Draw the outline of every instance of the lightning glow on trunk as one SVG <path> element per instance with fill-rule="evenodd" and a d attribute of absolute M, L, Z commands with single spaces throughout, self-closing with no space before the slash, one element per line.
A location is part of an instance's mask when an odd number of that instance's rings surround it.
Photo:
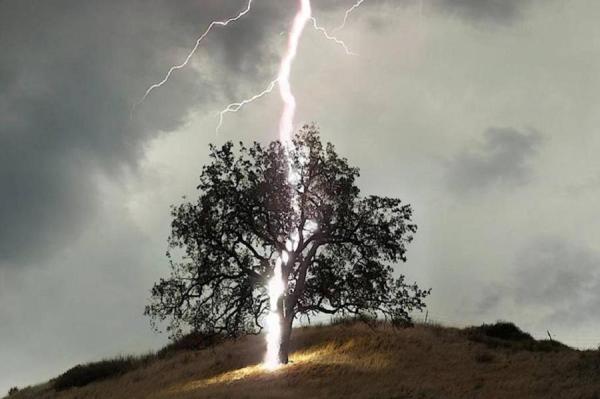
<path fill-rule="evenodd" d="M 327 39 L 342 47 L 347 54 L 353 54 L 345 43 L 331 34 L 324 28 L 318 25 L 317 20 L 313 17 L 310 0 L 297 0 L 299 4 L 299 9 L 294 19 L 288 38 L 286 51 L 281 61 L 278 76 L 268 84 L 264 90 L 244 100 L 230 104 L 219 113 L 219 122 L 217 128 L 217 133 L 221 126 L 226 113 L 239 111 L 244 106 L 274 91 L 275 86 L 279 86 L 279 92 L 283 102 L 283 109 L 279 124 L 279 139 L 285 149 L 288 165 L 288 181 L 292 187 L 298 182 L 299 176 L 291 160 L 291 155 L 293 148 L 294 119 L 296 111 L 296 100 L 292 91 L 290 80 L 292 66 L 297 54 L 299 42 L 307 24 L 311 21 L 313 27 Z M 267 285 L 270 305 L 269 312 L 266 318 L 266 331 L 267 350 L 264 362 L 264 367 L 269 370 L 277 369 L 281 364 L 280 359 L 280 353 L 284 320 L 286 316 L 282 297 L 286 289 L 284 268 L 291 260 L 291 254 L 297 249 L 300 231 L 292 231 L 286 243 L 285 248 L 276 261 L 273 274 Z M 220 21 L 213 21 L 199 38 L 183 62 L 171 67 L 160 81 L 148 87 L 142 98 L 133 107 L 132 114 L 136 107 L 142 104 L 152 91 L 166 84 L 174 72 L 187 66 L 202 42 L 214 27 L 219 26 L 224 27 L 239 20 L 251 11 L 253 0 L 248 0 L 244 9 L 234 16 L 228 19 Z M 345 25 L 350 14 L 366 0 L 358 0 L 353 6 L 346 11 L 342 24 L 332 32 L 341 30 Z M 312 221 L 307 221 L 302 234 L 306 236 L 312 234 L 318 229 L 318 225 Z M 292 195 L 292 208 L 295 212 L 299 212 L 298 198 Z"/>
<path fill-rule="evenodd" d="M 293 124 L 296 108 L 296 101 L 291 88 L 290 78 L 292 65 L 297 53 L 299 42 L 305 27 L 312 17 L 310 0 L 300 0 L 300 8 L 295 18 L 289 35 L 287 49 L 281 62 L 277 79 L 280 94 L 284 105 L 279 125 L 279 135 L 280 141 L 284 146 L 288 155 L 293 146 L 292 137 L 294 128 Z M 273 276 L 269 282 L 268 286 L 270 301 L 270 310 L 266 320 L 267 334 L 266 333 L 267 349 L 264 364 L 267 369 L 273 370 L 280 366 L 280 350 L 282 339 L 282 315 L 284 315 L 285 307 L 281 300 L 286 286 L 283 280 L 282 266 L 286 265 L 289 260 L 289 255 L 287 251 L 292 251 L 297 243 L 292 239 L 287 242 L 286 249 L 277 260 Z M 293 184 L 295 174 L 291 160 L 288 158 L 289 178 Z"/>

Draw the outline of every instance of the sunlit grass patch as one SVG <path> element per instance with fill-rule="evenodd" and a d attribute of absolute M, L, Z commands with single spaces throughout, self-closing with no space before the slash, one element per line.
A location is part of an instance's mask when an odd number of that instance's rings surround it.
<path fill-rule="evenodd" d="M 227 384 L 250 377 L 271 372 L 264 368 L 262 364 L 258 364 L 227 372 L 208 378 L 197 381 L 188 382 L 175 391 L 186 392 L 191 391 L 213 385 L 222 384 Z"/>
<path fill-rule="evenodd" d="M 191 392 L 210 387 L 224 386 L 246 380 L 275 380 L 341 367 L 358 371 L 365 371 L 389 367 L 389 360 L 381 354 L 376 352 L 360 356 L 361 341 L 353 339 L 342 342 L 330 342 L 326 344 L 311 347 L 293 352 L 290 356 L 290 363 L 282 366 L 275 370 L 269 370 L 262 364 L 255 364 L 238 369 L 224 372 L 220 374 L 206 378 L 185 383 L 169 389 L 167 393 L 172 394 Z"/>

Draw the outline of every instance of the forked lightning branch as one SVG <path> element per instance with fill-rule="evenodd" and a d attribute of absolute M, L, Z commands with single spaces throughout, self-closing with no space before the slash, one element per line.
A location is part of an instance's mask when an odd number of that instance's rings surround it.
<path fill-rule="evenodd" d="M 320 26 L 314 16 L 310 0 L 297 0 L 298 8 L 288 35 L 286 49 L 281 60 L 277 77 L 268 83 L 264 90 L 245 99 L 228 105 L 220 112 L 217 127 L 217 132 L 221 128 L 226 114 L 232 112 L 237 112 L 245 106 L 271 93 L 278 87 L 283 104 L 283 108 L 279 123 L 279 139 L 286 151 L 288 166 L 288 179 L 291 186 L 297 185 L 297 173 L 294 169 L 290 154 L 294 150 L 292 140 L 296 107 L 296 102 L 290 82 L 290 78 L 293 64 L 296 57 L 300 40 L 308 23 L 325 38 L 340 46 L 349 55 L 354 54 L 344 42 L 331 34 L 324 27 Z M 275 263 L 272 276 L 267 285 L 270 305 L 269 313 L 266 317 L 266 335 L 267 351 L 264 361 L 265 368 L 272 370 L 278 368 L 280 364 L 278 352 L 281 340 L 280 298 L 288 287 L 283 278 L 282 267 L 286 265 L 298 245 L 299 231 L 291 231 L 285 244 L 286 250 L 282 251 Z M 166 84 L 175 72 L 187 66 L 199 48 L 202 42 L 215 27 L 225 27 L 234 23 L 250 13 L 254 0 L 248 0 L 246 7 L 237 14 L 225 20 L 211 22 L 208 27 L 196 41 L 194 46 L 182 62 L 171 67 L 161 80 L 148 87 L 143 96 L 134 106 L 133 111 L 155 90 Z M 344 28 L 351 13 L 362 5 L 365 0 L 359 0 L 346 10 L 342 23 L 331 32 L 335 33 Z M 308 231 L 302 231 L 303 236 L 312 234 L 319 228 L 314 222 L 309 224 Z M 292 195 L 292 208 L 298 213 L 298 206 L 295 199 Z"/>

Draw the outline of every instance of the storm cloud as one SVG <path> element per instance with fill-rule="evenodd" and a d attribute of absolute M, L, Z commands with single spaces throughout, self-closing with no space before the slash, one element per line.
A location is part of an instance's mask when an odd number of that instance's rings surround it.
<path fill-rule="evenodd" d="M 267 33 L 281 31 L 291 16 L 291 7 L 280 1 L 257 1 L 249 16 L 212 36 L 197 58 L 210 57 L 211 63 L 221 65 L 210 77 L 191 67 L 179 72 L 131 116 L 130 109 L 150 84 L 160 80 L 173 61 L 182 60 L 198 35 L 212 19 L 232 16 L 245 6 L 246 1 L 182 1 L 175 4 L 167 1 L 89 2 L 62 0 L 51 3 L 25 0 L 0 2 L 0 86 L 4 88 L 0 94 L 0 184 L 3 188 L 0 200 L 0 267 L 19 266 L 43 258 L 73 239 L 96 211 L 98 200 L 94 180 L 98 174 L 107 174 L 115 179 L 125 169 L 134 170 L 147 142 L 162 133 L 174 130 L 183 123 L 191 108 L 202 109 L 202 105 L 221 97 L 224 103 L 248 93 L 248 89 L 239 89 L 245 82 L 272 78 L 276 65 L 276 54 L 272 40 L 267 40 Z M 444 0 L 431 2 L 432 6 L 469 18 L 508 18 L 517 15 L 518 6 L 516 1 L 493 1 Z M 315 1 L 316 12 L 340 10 L 349 6 L 347 1 Z M 380 6 L 386 2 L 374 1 L 366 6 Z M 224 78 L 227 73 L 244 79 Z"/>
<path fill-rule="evenodd" d="M 201 107 L 216 96 L 213 87 L 216 83 L 233 96 L 240 82 L 230 80 L 223 82 L 203 76 L 192 68 L 181 71 L 131 115 L 132 106 L 150 84 L 161 79 L 172 60 L 180 60 L 199 31 L 212 19 L 232 15 L 243 5 L 244 1 L 222 1 L 172 3 L 164 1 L 86 2 L 63 0 L 50 3 L 26 0 L 0 2 L 0 121 L 0 220 L 0 267 L 18 266 L 40 259 L 71 241 L 93 216 L 98 206 L 98 196 L 94 181 L 99 173 L 116 179 L 125 170 L 135 170 L 145 143 L 162 133 L 174 130 L 182 123 L 191 107 Z M 222 66 L 220 73 L 246 74 L 252 78 L 268 72 L 255 69 L 268 50 L 261 39 L 264 32 L 276 26 L 265 21 L 274 20 L 272 8 L 258 5 L 256 15 L 210 40 L 211 58 Z"/>
<path fill-rule="evenodd" d="M 476 191 L 482 191 L 493 185 L 510 186 L 525 184 L 532 176 L 532 159 L 537 152 L 542 141 L 539 132 L 522 132 L 512 128 L 491 128 L 484 132 L 483 142 L 479 144 L 477 150 L 464 150 L 448 164 L 447 179 L 450 188 L 457 193 L 466 193 Z"/>
<path fill-rule="evenodd" d="M 592 239 L 600 234 L 595 218 L 600 190 L 597 180 L 598 117 L 600 52 L 597 43 L 588 39 L 600 34 L 595 16 L 600 10 L 596 3 L 529 0 L 367 0 L 339 34 L 359 56 L 351 57 L 310 28 L 303 37 L 291 77 L 298 104 L 297 124 L 315 121 L 340 153 L 361 169 L 360 186 L 364 193 L 397 197 L 413 205 L 419 231 L 401 270 L 424 287 L 433 287 L 429 315 L 458 325 L 503 317 L 544 336 L 548 324 L 588 325 L 596 332 L 600 322 L 589 316 L 599 304 L 595 294 L 600 288 L 597 266 L 599 249 Z M 131 110 L 149 85 L 160 80 L 172 64 L 183 60 L 211 19 L 233 16 L 245 6 L 246 0 L 181 0 L 80 1 L 0 0 L 0 326 L 0 358 L 0 391 L 45 380 L 78 363 L 113 355 L 157 349 L 167 338 L 153 334 L 142 314 L 152 283 L 169 272 L 164 254 L 169 227 L 169 206 L 184 195 L 192 196 L 210 142 L 274 140 L 281 103 L 276 93 L 228 117 L 219 135 L 215 136 L 216 114 L 224 105 L 255 93 L 274 77 L 296 3 L 292 0 L 255 0 L 252 12 L 227 29 L 215 28 L 186 68 L 176 72 L 168 84 L 153 92 L 131 115 Z M 336 27 L 353 0 L 312 0 L 316 17 L 327 28 Z M 576 197 L 566 188 L 583 186 Z"/>
<path fill-rule="evenodd" d="M 575 328 L 585 325 L 596 325 L 600 320 L 597 314 L 600 298 L 597 294 L 600 289 L 600 252 L 572 239 L 563 237 L 544 235 L 532 239 L 522 245 L 512 260 L 508 260 L 507 269 L 511 270 L 511 276 L 502 284 L 493 284 L 486 286 L 485 293 L 479 303 L 480 313 L 501 314 L 512 308 L 520 309 L 523 314 L 530 314 L 529 324 L 563 331 L 577 338 L 572 342 L 581 343 L 576 340 L 582 336 L 576 333 Z"/>
<path fill-rule="evenodd" d="M 600 299 L 597 295 L 600 289 L 600 254 L 581 244 L 556 237 L 543 237 L 534 241 L 520 252 L 516 260 L 516 270 L 514 299 L 520 306 L 541 306 L 544 310 L 544 317 L 549 321 L 567 323 L 572 325 L 587 321 L 596 314 L 595 310 L 600 304 Z"/>
<path fill-rule="evenodd" d="M 456 16 L 469 21 L 478 23 L 483 22 L 509 23 L 519 18 L 522 14 L 523 10 L 530 6 L 534 0 L 373 0 L 363 2 L 363 7 L 379 7 L 382 5 L 388 5 L 404 7 L 416 6 L 443 12 L 448 15 Z M 323 0 L 314 2 L 316 7 L 323 10 L 335 10 L 343 8 L 347 8 L 354 2 L 351 0 Z"/>
<path fill-rule="evenodd" d="M 485 22 L 493 22 L 506 24 L 512 22 L 520 17 L 524 9 L 530 5 L 531 0 L 432 0 L 433 5 L 438 7 L 447 13 L 469 19 L 478 23 Z"/>

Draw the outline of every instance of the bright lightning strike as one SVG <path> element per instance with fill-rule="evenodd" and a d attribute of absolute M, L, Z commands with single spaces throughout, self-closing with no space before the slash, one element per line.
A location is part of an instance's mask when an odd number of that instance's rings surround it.
<path fill-rule="evenodd" d="M 218 133 L 223 123 L 224 117 L 226 113 L 234 112 L 238 112 L 242 107 L 260 98 L 272 92 L 275 86 L 278 82 L 278 79 L 274 79 L 276 80 L 271 81 L 267 87 L 261 92 L 239 102 L 229 104 L 226 108 L 219 112 L 219 122 L 216 128 L 216 132 Z"/>
<path fill-rule="evenodd" d="M 292 147 L 293 122 L 296 108 L 296 101 L 291 88 L 290 77 L 292 65 L 297 53 L 299 42 L 305 27 L 312 17 L 310 0 L 300 0 L 300 8 L 294 20 L 288 39 L 287 49 L 281 62 L 277 80 L 284 105 L 282 114 L 280 119 L 279 130 L 280 141 L 284 146 L 288 154 Z M 284 251 L 276 263 L 273 277 L 269 282 L 270 310 L 266 320 L 267 328 L 267 351 L 264 362 L 266 368 L 270 370 L 276 369 L 280 364 L 279 354 L 281 343 L 281 314 L 286 310 L 278 308 L 282 305 L 280 299 L 286 288 L 281 269 L 289 260 L 289 253 Z M 296 244 L 293 239 L 288 241 L 287 250 L 293 250 Z M 292 163 L 288 158 L 288 167 L 290 171 L 290 179 L 294 174 Z"/>
<path fill-rule="evenodd" d="M 246 15 L 250 11 L 253 0 L 248 0 L 247 7 L 235 16 L 225 20 L 211 22 L 208 27 L 200 37 L 196 41 L 195 45 L 184 60 L 183 62 L 170 68 L 162 80 L 150 86 L 146 91 L 142 98 L 134 105 L 133 109 L 142 104 L 151 92 L 165 84 L 170 78 L 174 71 L 184 68 L 189 62 L 198 49 L 201 43 L 215 26 L 226 26 L 233 22 L 237 21 Z"/>
<path fill-rule="evenodd" d="M 344 51 L 349 55 L 356 55 L 356 53 L 352 52 L 344 42 L 336 37 L 328 33 L 326 29 L 318 25 L 316 18 L 312 17 L 311 20 L 315 29 L 323 34 L 327 39 L 332 41 L 343 47 Z"/>
<path fill-rule="evenodd" d="M 338 31 L 342 30 L 345 26 L 351 13 L 355 10 L 360 7 L 365 0 L 358 0 L 353 6 L 346 11 L 344 17 L 343 21 L 341 25 L 332 30 L 332 33 L 338 32 Z"/>
<path fill-rule="evenodd" d="M 297 54 L 300 39 L 308 22 L 312 22 L 313 27 L 328 39 L 339 45 L 350 55 L 354 54 L 343 41 L 328 33 L 326 29 L 318 25 L 317 20 L 313 17 L 310 0 L 298 0 L 301 6 L 295 17 L 288 38 L 287 49 L 281 61 L 277 78 L 271 81 L 263 91 L 254 95 L 247 99 L 229 105 L 219 113 L 219 122 L 217 128 L 217 133 L 223 123 L 224 114 L 231 112 L 237 112 L 246 105 L 272 92 L 277 84 L 283 103 L 283 109 L 279 124 L 279 137 L 288 157 L 288 181 L 293 185 L 297 183 L 298 173 L 294 169 L 289 155 L 293 148 L 292 136 L 294 128 L 293 124 L 296 110 L 296 100 L 293 94 L 290 82 L 291 69 Z M 290 259 L 292 251 L 296 250 L 298 244 L 299 232 L 291 232 L 291 236 L 286 243 L 286 250 L 282 252 L 276 262 L 272 277 L 269 281 L 267 288 L 270 301 L 270 310 L 266 318 L 267 330 L 267 351 L 264 362 L 265 369 L 274 370 L 280 366 L 279 354 L 281 343 L 281 333 L 282 321 L 281 316 L 286 311 L 281 301 L 281 297 L 287 289 L 283 269 Z M 213 21 L 206 30 L 197 40 L 194 46 L 182 63 L 171 67 L 162 80 L 150 86 L 139 102 L 134 105 L 133 109 L 140 105 L 152 91 L 164 85 L 175 71 L 184 68 L 189 62 L 198 49 L 202 41 L 215 26 L 226 26 L 238 20 L 247 14 L 251 9 L 253 0 L 248 0 L 247 7 L 235 16 L 223 21 Z M 333 31 L 339 30 L 344 27 L 351 12 L 360 6 L 366 0 L 359 0 L 353 7 L 346 11 L 342 25 Z M 312 235 L 318 228 L 318 224 L 308 220 L 309 227 L 304 232 Z M 292 200 L 292 206 L 295 212 L 300 211 L 295 196 Z"/>
<path fill-rule="evenodd" d="M 247 105 L 259 99 L 273 91 L 275 84 L 280 83 L 281 75 L 279 77 L 270 82 L 266 88 L 261 92 L 241 101 L 229 104 L 223 110 L 219 112 L 219 121 L 216 128 L 216 132 L 219 132 L 223 124 L 225 114 L 232 112 L 237 112 L 246 105 Z M 313 17 L 311 12 L 311 14 L 307 21 L 311 21 L 314 27 L 318 32 L 322 33 L 325 38 L 337 44 L 342 47 L 347 55 L 355 55 L 357 54 L 351 51 L 345 42 L 330 34 L 326 29 L 319 25 L 315 17 Z"/>
<path fill-rule="evenodd" d="M 291 88 L 290 80 L 291 68 L 297 53 L 300 38 L 308 21 L 312 18 L 312 13 L 310 0 L 300 0 L 301 4 L 300 9 L 294 20 L 288 39 L 288 47 L 280 66 L 278 77 L 280 95 L 284 103 L 284 109 L 280 120 L 279 131 L 281 142 L 285 145 L 291 145 L 291 139 L 293 131 L 293 123 L 296 107 L 296 101 Z"/>
<path fill-rule="evenodd" d="M 273 277 L 268 281 L 268 289 L 270 305 L 270 311 L 266 318 L 267 332 L 266 338 L 267 346 L 267 350 L 264 362 L 264 367 L 269 370 L 274 370 L 278 368 L 280 364 L 279 357 L 279 352 L 281 341 L 281 319 L 277 311 L 279 306 L 278 302 L 284 292 L 284 288 L 282 272 L 282 259 L 278 257 L 274 271 Z"/>

